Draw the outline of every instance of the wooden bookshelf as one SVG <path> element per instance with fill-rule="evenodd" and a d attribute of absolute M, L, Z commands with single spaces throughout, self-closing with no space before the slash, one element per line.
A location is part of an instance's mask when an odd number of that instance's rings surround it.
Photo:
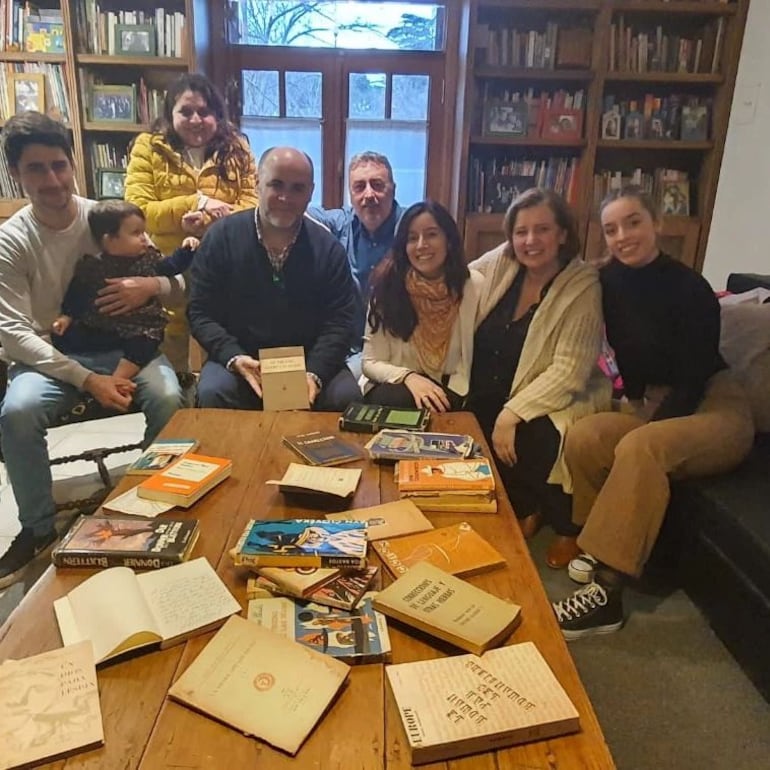
<path fill-rule="evenodd" d="M 108 10 L 144 11 L 154 17 L 156 7 L 183 14 L 185 19 L 181 42 L 182 55 L 173 57 L 119 55 L 89 51 L 85 37 L 94 25 L 84 24 L 85 0 L 60 0 L 64 31 L 64 53 L 29 53 L 16 50 L 0 51 L 0 68 L 21 63 L 62 64 L 70 116 L 68 126 L 72 133 L 77 186 L 82 195 L 95 196 L 96 169 L 91 160 L 91 147 L 94 142 L 113 143 L 125 148 L 137 133 L 148 130 L 148 125 L 138 122 L 94 120 L 90 118 L 88 88 L 89 79 L 97 79 L 106 84 L 123 85 L 138 84 L 143 77 L 150 87 L 161 90 L 182 72 L 205 71 L 209 66 L 209 3 L 204 0 L 125 0 L 105 3 L 104 13 Z M 0 198 L 0 219 L 5 218 L 26 202 Z"/>
<path fill-rule="evenodd" d="M 578 160 L 578 183 L 569 188 L 588 256 L 594 258 L 601 249 L 601 230 L 596 219 L 594 176 L 600 172 L 630 175 L 636 170 L 652 176 L 655 169 L 678 169 L 689 177 L 689 216 L 664 216 L 663 244 L 683 261 L 699 270 L 702 266 L 713 209 L 749 0 L 724 3 L 706 0 L 597 0 L 591 1 L 532 0 L 465 0 L 463 35 L 460 52 L 462 89 L 456 113 L 456 150 L 460 161 L 453 180 L 453 197 L 469 260 L 501 241 L 502 214 L 488 212 L 479 171 L 487 160 L 503 163 L 509 159 L 544 160 L 561 157 Z M 509 137 L 489 134 L 483 130 L 484 100 L 503 88 L 518 100 L 520 94 L 584 91 L 582 138 L 569 140 L 532 135 Z M 650 132 L 650 112 L 644 114 L 644 129 L 640 137 L 612 139 L 602 137 L 602 119 L 608 97 L 636 103 L 639 113 L 646 97 L 657 104 L 705 105 L 709 111 L 707 136 L 688 141 L 680 139 L 669 125 L 667 132 Z M 550 66 L 522 66 L 519 61 L 499 61 L 504 30 L 508 30 L 507 55 L 512 53 L 516 34 L 535 32 L 544 37 L 546 49 L 549 42 L 548 25 L 558 26 L 556 53 Z M 562 30 L 590 29 L 590 51 L 580 63 L 559 63 Z M 635 46 L 621 61 L 616 48 L 620 44 L 619 22 L 634 31 L 625 33 Z M 670 38 L 672 47 L 665 56 L 661 38 Z M 719 53 L 715 57 L 708 47 L 712 43 Z M 634 69 L 619 69 L 619 63 Z"/>

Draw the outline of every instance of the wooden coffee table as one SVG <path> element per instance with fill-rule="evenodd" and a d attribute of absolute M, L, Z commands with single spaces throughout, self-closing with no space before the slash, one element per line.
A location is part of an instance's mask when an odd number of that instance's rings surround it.
<path fill-rule="evenodd" d="M 400 770 L 411 766 L 398 712 L 386 687 L 383 664 L 353 666 L 345 688 L 295 757 L 291 757 L 166 698 L 167 690 L 212 636 L 208 633 L 173 648 L 148 653 L 99 669 L 98 677 L 106 746 L 46 767 L 114 770 L 192 768 L 219 770 L 302 768 L 317 770 Z M 233 475 L 187 512 L 174 508 L 168 516 L 198 518 L 202 531 L 193 556 L 206 556 L 244 608 L 246 604 L 246 576 L 231 565 L 228 551 L 250 518 L 321 517 L 317 510 L 286 506 L 276 487 L 263 484 L 266 480 L 281 477 L 288 463 L 298 458 L 280 443 L 283 435 L 336 428 L 337 415 L 297 412 L 280 414 L 220 410 L 182 410 L 175 415 L 161 436 L 199 438 L 201 453 L 233 459 Z M 615 767 L 595 714 L 580 680 L 506 497 L 501 493 L 498 514 L 428 513 L 436 527 L 467 520 L 506 556 L 507 567 L 471 578 L 470 582 L 521 605 L 523 622 L 507 642 L 534 641 L 579 711 L 582 730 L 577 734 L 428 766 L 472 770 L 607 770 Z M 88 577 L 92 571 L 48 569 L 0 630 L 0 661 L 31 655 L 61 646 L 51 603 Z M 392 662 L 399 663 L 461 652 L 429 637 L 391 623 Z M 396 499 L 392 467 L 363 461 L 345 467 L 362 467 L 362 480 L 350 507 L 363 507 Z M 481 435 L 475 419 L 468 413 L 455 413 L 434 419 L 431 429 Z M 115 495 L 138 483 L 139 476 L 122 481 Z M 363 445 L 368 437 L 345 432 L 345 438 Z"/>

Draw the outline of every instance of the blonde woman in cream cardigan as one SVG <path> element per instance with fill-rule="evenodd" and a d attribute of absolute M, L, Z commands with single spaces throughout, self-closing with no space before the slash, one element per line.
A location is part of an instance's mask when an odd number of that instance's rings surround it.
<path fill-rule="evenodd" d="M 413 205 L 404 212 L 397 227 L 392 250 L 375 270 L 370 281 L 371 293 L 363 350 L 361 386 L 367 402 L 402 407 L 424 407 L 438 413 L 461 408 L 469 389 L 475 319 L 481 275 L 467 270 L 459 230 L 449 212 L 437 202 L 424 201 Z"/>
<path fill-rule="evenodd" d="M 571 480 L 562 452 L 566 430 L 581 417 L 610 408 L 611 386 L 597 365 L 603 331 L 601 293 L 597 271 L 578 259 L 580 245 L 574 220 L 565 201 L 550 190 L 530 189 L 514 200 L 504 219 L 506 242 L 469 265 L 484 276 L 479 303 L 469 402 L 493 448 L 502 478 L 525 536 L 530 538 L 546 520 L 556 532 L 545 559 L 554 568 L 565 567 L 578 551 L 576 539 L 579 529 L 571 522 Z"/>

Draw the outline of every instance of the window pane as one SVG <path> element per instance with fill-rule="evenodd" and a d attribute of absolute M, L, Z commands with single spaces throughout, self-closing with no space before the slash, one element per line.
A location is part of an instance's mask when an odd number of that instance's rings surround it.
<path fill-rule="evenodd" d="M 251 71 L 243 70 L 243 115 L 249 115 L 269 117 L 279 117 L 279 73 L 275 71 Z"/>
<path fill-rule="evenodd" d="M 286 97 L 286 117 L 322 118 L 322 74 L 318 72 L 290 72 L 285 73 Z"/>
<path fill-rule="evenodd" d="M 312 203 L 320 206 L 323 197 L 322 184 L 323 177 L 322 128 L 320 121 L 294 118 L 275 119 L 244 116 L 241 123 L 241 130 L 248 137 L 252 151 L 257 159 L 269 147 L 289 145 L 305 152 L 311 157 L 315 170 L 315 187 Z"/>
<path fill-rule="evenodd" d="M 428 117 L 429 87 L 430 80 L 428 75 L 393 75 L 392 86 L 391 116 L 395 120 L 416 120 L 425 121 Z"/>
<path fill-rule="evenodd" d="M 311 2 L 296 0 L 240 0 L 231 3 L 228 23 L 230 42 L 251 45 L 392 50 L 414 50 L 439 51 L 444 49 L 445 5 L 402 2 L 367 2 L 363 0 L 315 0 Z"/>
<path fill-rule="evenodd" d="M 381 119 L 385 117 L 385 105 L 386 75 L 382 73 L 351 73 L 349 77 L 349 98 L 348 117 L 356 119 Z"/>
<path fill-rule="evenodd" d="M 398 123 L 391 121 L 364 121 L 348 120 L 347 125 L 346 148 L 345 158 L 349 158 L 357 153 L 369 150 L 381 153 L 388 157 L 393 167 L 394 179 L 397 186 L 397 199 L 402 206 L 424 199 L 426 186 L 427 127 L 425 123 L 416 124 Z M 347 192 L 348 186 L 347 177 L 345 187 Z"/>

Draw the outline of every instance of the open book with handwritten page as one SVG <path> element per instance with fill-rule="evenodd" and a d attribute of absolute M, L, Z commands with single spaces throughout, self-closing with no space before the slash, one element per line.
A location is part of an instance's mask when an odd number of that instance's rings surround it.
<path fill-rule="evenodd" d="M 107 569 L 94 575 L 53 604 L 63 643 L 67 646 L 88 638 L 92 641 L 97 664 L 132 650 L 151 645 L 164 648 L 217 627 L 229 616 L 240 611 L 241 607 L 204 557 L 137 576 L 130 568 L 118 567 Z"/>

